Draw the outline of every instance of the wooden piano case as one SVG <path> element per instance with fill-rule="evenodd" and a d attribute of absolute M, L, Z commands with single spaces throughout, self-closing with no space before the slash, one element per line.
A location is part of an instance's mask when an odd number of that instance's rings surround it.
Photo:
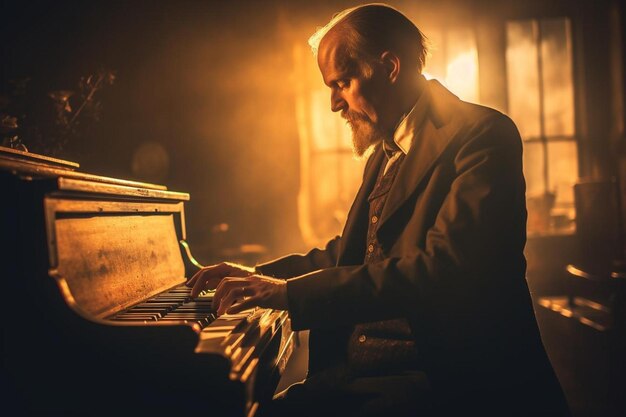
<path fill-rule="evenodd" d="M 262 402 L 270 398 L 292 350 L 292 335 L 285 312 L 258 309 L 241 315 L 220 317 L 205 327 L 191 321 L 116 321 L 111 318 L 134 305 L 183 284 L 200 267 L 190 254 L 185 238 L 184 204 L 189 194 L 167 191 L 165 187 L 78 173 L 61 161 L 40 160 L 14 152 L 0 154 L 0 183 L 2 187 L 2 243 L 1 268 L 4 292 L 2 385 L 7 399 L 5 409 L 26 415 L 148 415 L 177 415 L 183 412 L 200 412 L 218 416 L 252 416 Z"/>

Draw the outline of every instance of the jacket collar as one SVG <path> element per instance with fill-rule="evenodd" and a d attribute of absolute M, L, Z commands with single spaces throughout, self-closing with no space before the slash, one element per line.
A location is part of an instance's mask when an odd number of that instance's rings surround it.
<path fill-rule="evenodd" d="M 394 132 L 393 139 L 395 145 L 400 151 L 406 155 L 410 150 L 415 138 L 416 133 L 420 131 L 426 115 L 429 101 L 427 95 L 422 93 L 417 100 L 415 104 L 409 112 L 402 117 Z M 426 88 L 427 82 L 420 74 L 419 83 L 419 87 L 423 92 Z M 387 145 L 385 142 L 383 146 Z"/>
<path fill-rule="evenodd" d="M 413 193 L 459 131 L 461 125 L 452 115 L 455 110 L 449 108 L 459 102 L 458 98 L 451 93 L 435 80 L 427 81 L 420 101 L 424 100 L 424 107 L 420 106 L 423 111 L 423 122 L 419 131 L 413 133 L 412 143 L 392 186 L 380 218 L 378 232 L 383 231 L 393 215 Z M 363 181 L 348 215 L 346 224 L 342 234 L 342 244 L 337 265 L 358 264 L 362 262 L 365 250 L 364 243 L 367 231 L 369 211 L 367 200 L 374 186 L 382 164 L 387 162 L 382 146 L 378 146 L 366 164 Z"/>
<path fill-rule="evenodd" d="M 436 80 L 427 81 L 422 97 L 419 101 L 423 101 L 423 106 L 421 106 L 423 121 L 420 125 L 414 125 L 419 130 L 412 132 L 414 136 L 411 147 L 394 181 L 380 219 L 379 232 L 384 229 L 385 224 L 401 206 L 413 193 L 425 176 L 437 162 L 439 158 L 462 127 L 457 118 L 453 117 L 455 105 L 460 102 L 458 98 L 446 89 Z M 417 116 L 415 120 L 421 120 Z"/>

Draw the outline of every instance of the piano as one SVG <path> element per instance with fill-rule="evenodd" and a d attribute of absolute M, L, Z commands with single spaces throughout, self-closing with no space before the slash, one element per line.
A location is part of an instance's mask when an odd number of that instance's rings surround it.
<path fill-rule="evenodd" d="M 212 292 L 206 291 L 193 301 L 184 283 L 201 267 L 191 254 L 185 235 L 184 203 L 191 197 L 185 193 L 170 191 L 163 186 L 93 175 L 78 171 L 76 163 L 0 147 L 0 171 L 2 223 L 1 273 L 3 292 L 3 354 L 2 387 L 5 399 L 3 409 L 17 415 L 181 415 L 184 411 L 216 416 L 253 416 L 264 402 L 270 400 L 292 351 L 294 339 L 286 312 L 267 309 L 252 309 L 236 315 L 215 316 L 211 308 Z"/>

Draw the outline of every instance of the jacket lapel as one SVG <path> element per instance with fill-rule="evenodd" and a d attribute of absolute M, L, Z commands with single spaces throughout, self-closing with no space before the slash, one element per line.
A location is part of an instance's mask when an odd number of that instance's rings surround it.
<path fill-rule="evenodd" d="M 365 249 L 365 237 L 367 232 L 369 211 L 368 197 L 372 191 L 385 156 L 381 146 L 378 146 L 366 165 L 363 182 L 352 205 L 347 217 L 346 224 L 343 231 L 340 250 L 338 258 L 338 265 L 360 264 L 363 260 Z"/>
<path fill-rule="evenodd" d="M 400 168 L 392 186 L 380 218 L 379 234 L 385 229 L 385 224 L 391 220 L 394 214 L 412 194 L 439 159 L 442 154 L 459 131 L 460 124 L 455 122 L 453 118 L 443 121 L 438 113 L 439 101 L 444 100 L 443 106 L 450 105 L 454 101 L 458 102 L 458 98 L 444 88 L 437 81 L 429 81 L 429 87 L 424 93 L 429 95 L 430 103 L 421 129 L 417 134 L 405 159 Z"/>
<path fill-rule="evenodd" d="M 433 80 L 429 82 L 424 94 L 428 94 L 428 100 L 427 113 L 422 127 L 414 139 L 410 149 L 398 172 L 390 191 L 379 221 L 378 235 L 384 231 L 395 213 L 417 188 L 458 133 L 462 125 L 454 119 L 454 107 L 460 100 L 437 82 Z M 363 182 L 348 215 L 345 227 L 342 234 L 342 242 L 338 258 L 338 265 L 352 265 L 362 263 L 365 251 L 365 243 L 368 225 L 369 209 L 368 198 L 374 186 L 382 164 L 386 161 L 382 146 L 378 146 L 366 165 Z"/>

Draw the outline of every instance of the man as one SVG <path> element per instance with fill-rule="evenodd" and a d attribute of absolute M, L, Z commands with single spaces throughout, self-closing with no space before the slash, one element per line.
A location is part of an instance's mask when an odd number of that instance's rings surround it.
<path fill-rule="evenodd" d="M 520 136 L 510 119 L 494 110 L 461 101 L 435 81 L 426 81 L 421 74 L 425 58 L 424 36 L 404 15 L 389 6 L 377 4 L 357 7 L 342 12 L 310 39 L 325 83 L 330 89 L 332 111 L 339 111 L 352 127 L 355 154 L 369 156 L 362 185 L 351 210 L 342 236 L 331 240 L 325 249 L 314 249 L 305 255 L 293 255 L 253 268 L 224 263 L 203 269 L 190 280 L 194 295 L 204 288 L 217 287 L 214 301 L 218 314 L 233 313 L 255 306 L 289 310 L 294 330 L 310 329 L 310 354 L 308 378 L 291 389 L 266 410 L 270 415 L 525 415 L 567 415 L 568 410 L 540 339 L 525 278 L 525 186 L 522 171 Z"/>

